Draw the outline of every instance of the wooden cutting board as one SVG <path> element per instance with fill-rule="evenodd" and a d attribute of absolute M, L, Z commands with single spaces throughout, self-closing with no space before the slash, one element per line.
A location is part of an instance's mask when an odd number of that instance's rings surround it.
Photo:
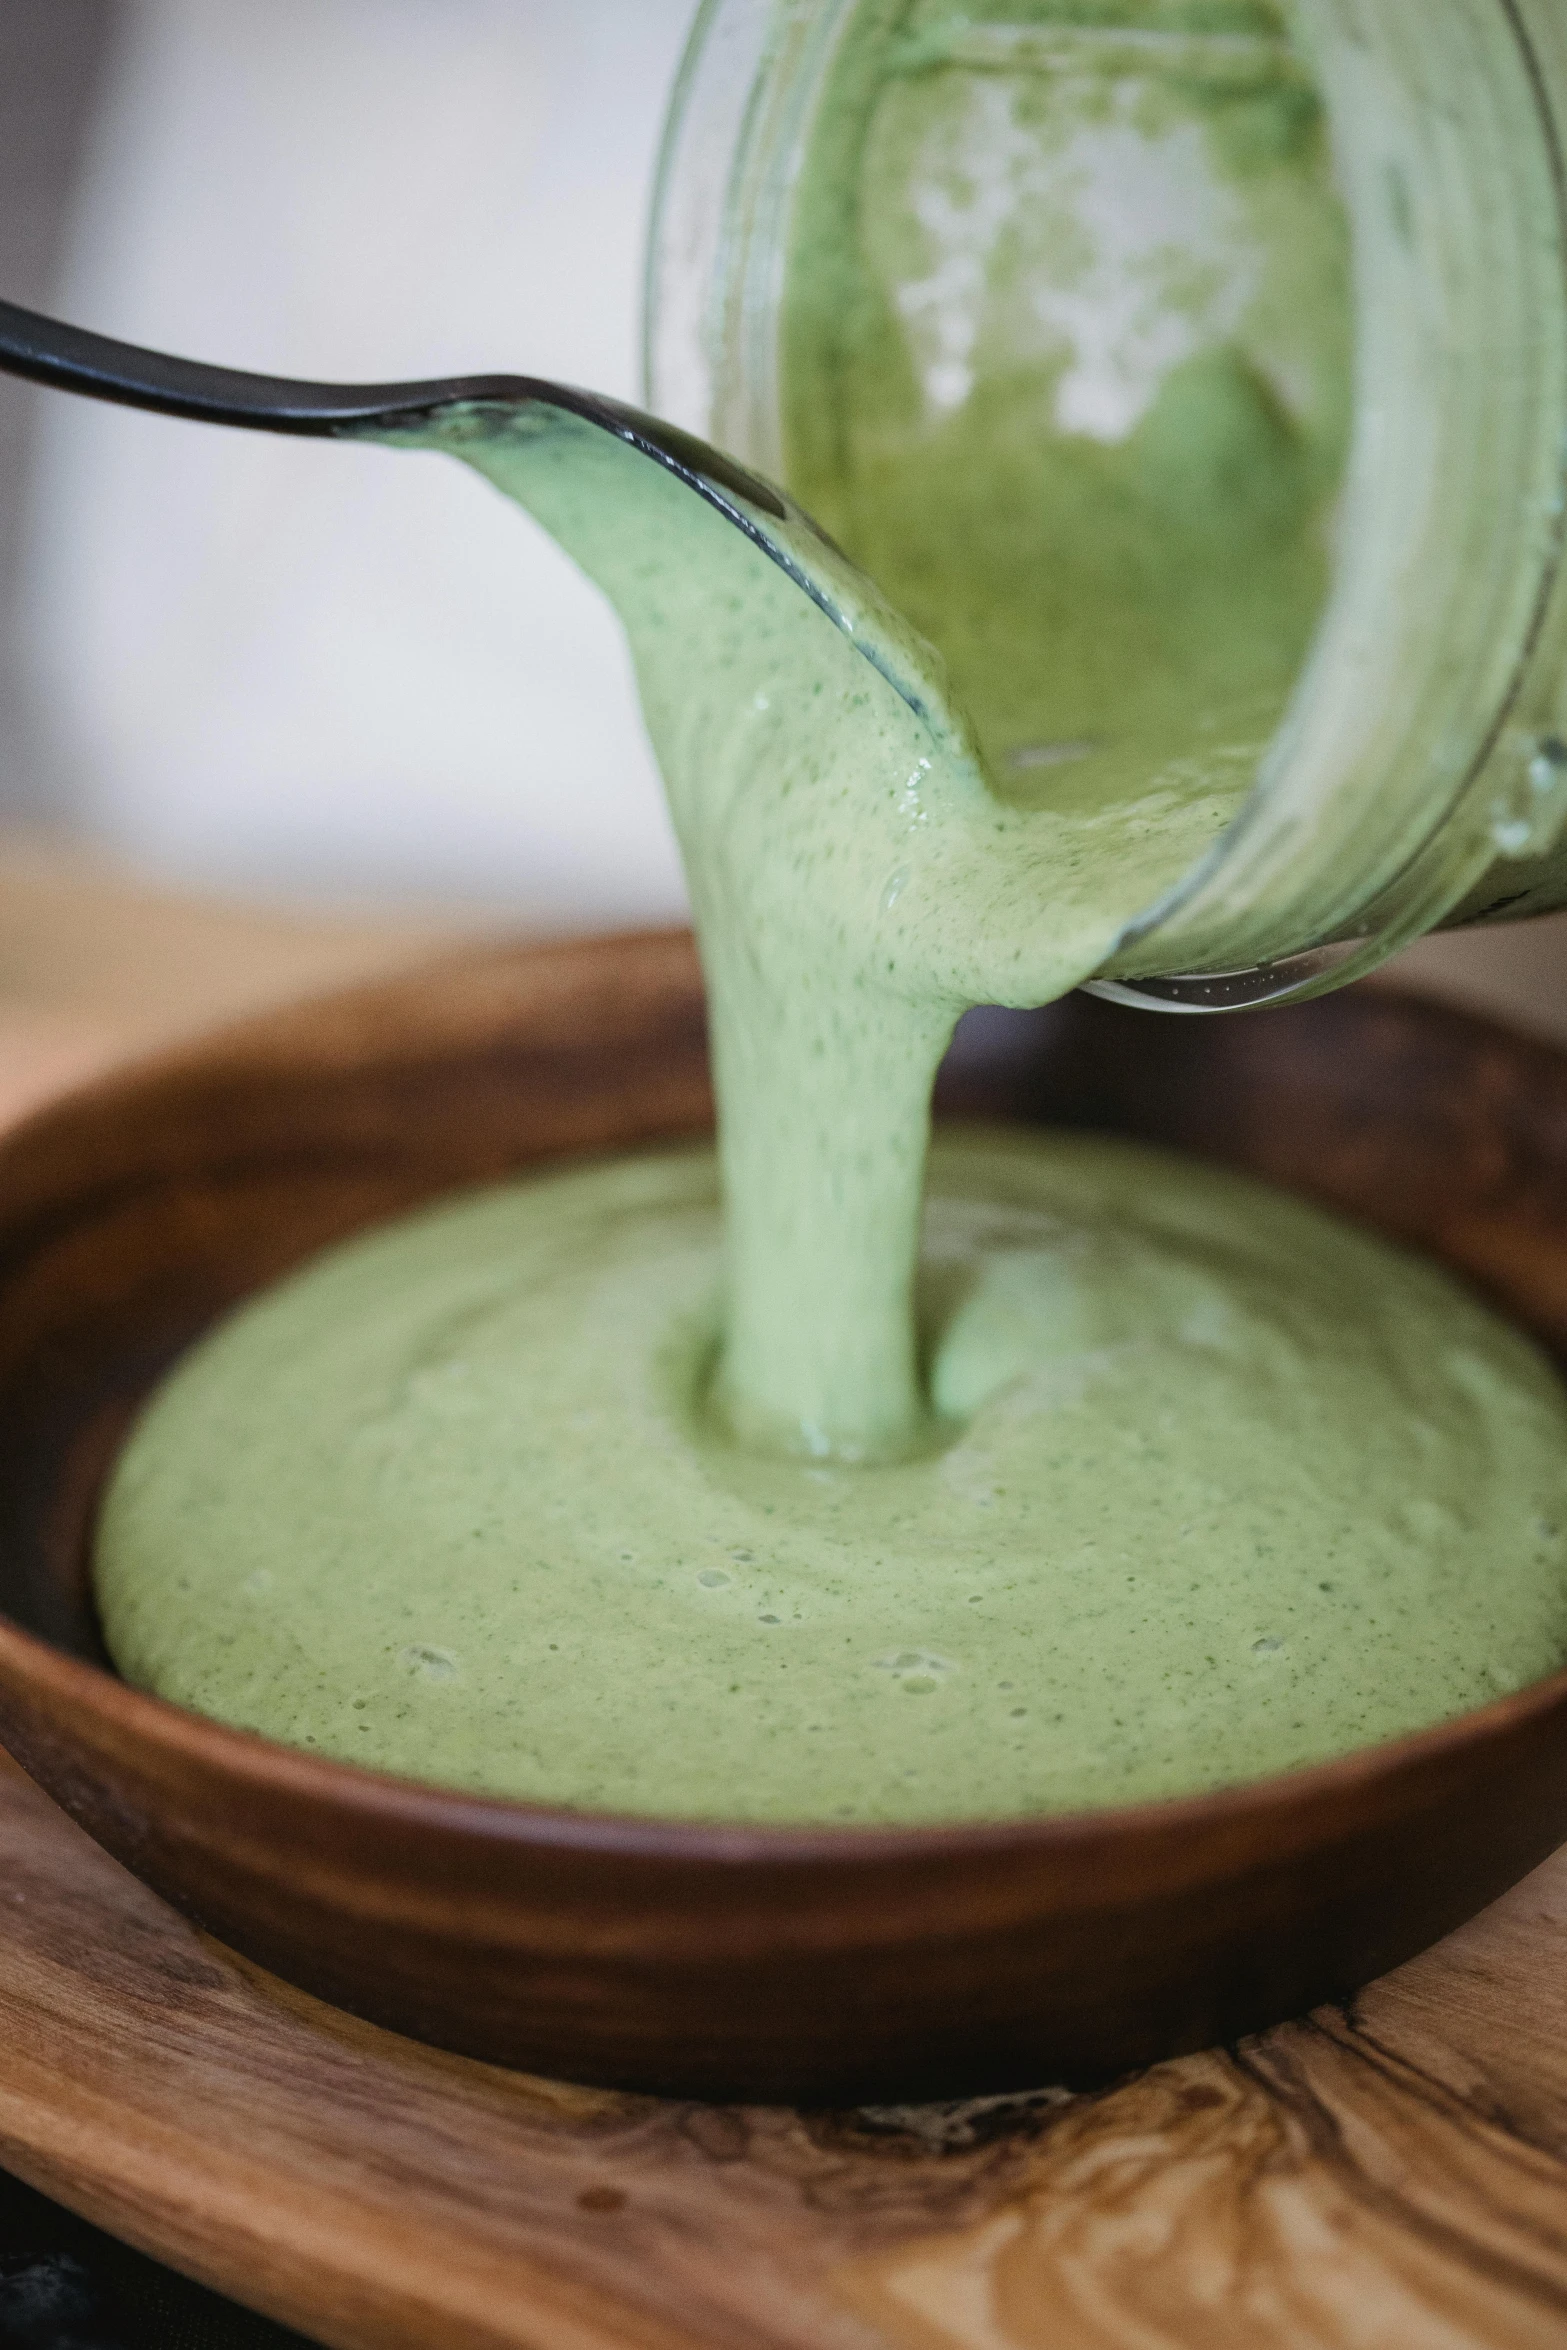
<path fill-rule="evenodd" d="M 1475 1923 L 1360 1997 L 1239 2047 L 1174 2062 L 1093 2097 L 1042 2091 L 972 2104 L 817 2115 L 667 2103 L 525 2078 L 430 2050 L 344 2016 L 270 1978 L 197 1932 L 131 1879 L 0 1757 L 0 2162 L 126 2239 L 341 2350 L 708 2350 L 1326 2350 L 1558 2350 L 1567 2339 L 1567 1850 Z"/>

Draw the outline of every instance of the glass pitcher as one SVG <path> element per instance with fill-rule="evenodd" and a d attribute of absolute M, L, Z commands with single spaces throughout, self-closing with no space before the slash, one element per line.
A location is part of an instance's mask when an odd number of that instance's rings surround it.
<path fill-rule="evenodd" d="M 787 484 L 943 649 L 995 775 L 1017 792 L 1072 790 L 1074 769 L 1119 759 L 1134 793 L 1181 773 L 1230 772 L 1233 812 L 1179 880 L 1127 924 L 1093 986 L 1141 1005 L 1204 1011 L 1280 1000 L 1342 984 L 1427 929 L 1567 906 L 1567 7 L 1555 0 L 995 0 L 705 0 L 670 114 L 649 256 L 646 383 L 650 405 Z M 984 626 L 939 558 L 942 504 L 977 489 L 963 451 L 984 450 L 992 497 L 1013 497 L 1008 450 L 1027 441 L 1025 540 L 1059 568 L 1058 703 L 1097 662 L 1111 677 L 1112 726 L 1031 736 L 1026 682 L 1053 658 L 1045 638 L 976 667 Z M 1172 677 L 1182 684 L 1185 737 L 1157 742 Z"/>

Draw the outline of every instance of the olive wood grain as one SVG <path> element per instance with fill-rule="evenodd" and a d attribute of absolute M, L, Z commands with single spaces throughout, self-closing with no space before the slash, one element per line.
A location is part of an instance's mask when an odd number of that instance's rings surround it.
<path fill-rule="evenodd" d="M 0 2161 L 142 2247 L 340 2350 L 1554 2350 L 1567 2333 L 1567 1853 L 1550 1862 L 1468 1927 L 1357 1998 L 1234 2047 L 1170 2062 L 1098 2096 L 1037 2089 L 960 2106 L 816 2112 L 655 2102 L 502 2072 L 359 2023 L 248 1965 L 177 1917 L 0 1760 Z"/>
<path fill-rule="evenodd" d="M 1269 2023 L 1379 1974 L 1512 1884 L 1567 1834 L 1567 1674 L 1430 1732 L 1308 1772 L 1177 1804 L 944 1830 L 748 1830 L 591 1816 L 487 1802 L 353 1771 L 237 1733 L 132 1692 L 103 1669 L 86 1574 L 94 1500 L 126 1417 L 173 1354 L 224 1307 L 328 1240 L 447 1188 L 544 1160 L 701 1130 L 710 1116 L 699 983 L 688 940 L 660 935 L 482 955 L 261 1021 L 59 1103 L 0 1144 L 0 1607 L 0 1735 L 45 1787 L 144 1879 L 249 1956 L 356 2011 L 465 2053 L 641 2089 L 822 2099 L 1008 2088 L 1038 2078 L 1088 2081 Z M 1567 1061 L 1484 1023 L 1365 991 L 1257 1019 L 1166 1022 L 1077 999 L 1047 1015 L 973 1019 L 942 1085 L 951 1111 L 1091 1124 L 1180 1143 L 1308 1190 L 1446 1257 L 1560 1350 L 1567 1337 Z"/>

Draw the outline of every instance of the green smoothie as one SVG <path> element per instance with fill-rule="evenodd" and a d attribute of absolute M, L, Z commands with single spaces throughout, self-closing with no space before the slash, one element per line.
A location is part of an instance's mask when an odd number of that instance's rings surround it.
<path fill-rule="evenodd" d="M 1540 1355 L 1436 1272 L 1261 1188 L 1114 1145 L 998 1136 L 940 1146 L 926 1187 L 930 1082 L 956 1019 L 972 1003 L 1041 1004 L 1081 981 L 1232 814 L 1310 634 L 1339 438 L 1331 368 L 1264 414 L 1263 325 L 1229 296 L 1176 287 L 1203 331 L 1159 342 L 1115 414 L 1070 382 L 1058 338 L 999 406 L 900 422 L 873 288 L 810 306 L 855 241 L 832 208 L 908 167 L 952 44 L 918 9 L 896 11 L 902 47 L 849 49 L 832 137 L 808 170 L 790 319 L 793 413 L 889 419 L 798 462 L 877 586 L 795 515 L 691 486 L 640 449 L 557 411 L 456 413 L 402 441 L 458 455 L 534 515 L 603 589 L 623 619 L 685 857 L 710 999 L 719 1152 L 568 1172 L 457 1203 L 326 1255 L 197 1347 L 145 1413 L 111 1482 L 98 1543 L 98 1593 L 110 1649 L 130 1680 L 222 1718 L 381 1769 L 512 1795 L 649 1814 L 801 1821 L 972 1818 L 1181 1792 L 1287 1767 L 1439 1719 L 1552 1670 L 1567 1654 L 1567 1403 Z M 1242 75 L 1250 116 L 1206 84 L 1131 101 L 1111 75 L 1112 128 L 1236 197 L 1228 224 L 1282 207 L 1318 322 L 1297 322 L 1319 358 L 1336 334 L 1343 256 L 1310 95 L 1267 10 L 1239 7 L 1212 70 Z M 1291 308 L 1263 256 L 1245 283 L 1276 325 Z M 901 600 L 938 636 L 977 713 L 971 729 L 939 652 L 898 613 Z M 1056 36 L 1064 10 L 1013 10 L 1022 33 Z M 1057 442 L 1027 466 L 1047 394 Z"/>
<path fill-rule="evenodd" d="M 115 1656 L 132 1681 L 324 1755 L 489 1792 L 617 1811 L 775 1821 L 911 1821 L 1006 1815 L 1167 1795 L 1304 1763 L 1453 1713 L 1550 1671 L 1567 1636 L 1567 1435 L 1561 1391 L 1533 1349 L 1433 1269 L 1254 1183 L 1104 1140 L 986 1132 L 936 1143 L 927 1202 L 920 1319 L 945 1440 L 918 1459 L 880 1467 L 757 1456 L 722 1437 L 703 1402 L 722 1310 L 724 1244 L 711 1154 L 654 1155 L 476 1193 L 335 1250 L 236 1315 L 175 1371 L 120 1462 L 101 1529 L 99 1595 Z"/>

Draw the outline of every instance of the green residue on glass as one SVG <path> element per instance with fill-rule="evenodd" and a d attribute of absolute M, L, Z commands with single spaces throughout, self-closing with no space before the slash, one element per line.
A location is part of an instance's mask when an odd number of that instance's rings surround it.
<path fill-rule="evenodd" d="M 1254 5 L 1016 5 L 974 13 L 873 3 L 858 10 L 834 66 L 795 207 L 782 327 L 784 440 L 789 485 L 944 656 L 999 790 L 1073 820 L 1137 803 L 1159 830 L 1161 887 L 1179 878 L 1237 812 L 1300 671 L 1326 591 L 1332 509 L 1347 446 L 1352 338 L 1347 241 L 1317 98 L 1277 8 Z"/>

